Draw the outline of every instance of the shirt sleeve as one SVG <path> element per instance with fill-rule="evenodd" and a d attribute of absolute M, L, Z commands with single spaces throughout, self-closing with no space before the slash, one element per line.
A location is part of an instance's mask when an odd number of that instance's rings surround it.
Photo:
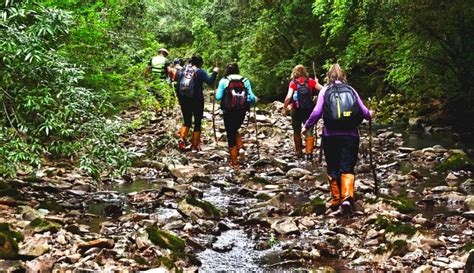
<path fill-rule="evenodd" d="M 297 87 L 294 81 L 292 81 L 294 80 L 290 81 L 288 89 L 289 88 L 290 89 L 291 87 L 292 90 L 296 90 Z"/>
<path fill-rule="evenodd" d="M 327 87 L 324 87 L 321 91 L 319 96 L 318 97 L 316 105 L 307 121 L 306 120 L 305 127 L 307 129 L 309 129 L 314 126 L 319 119 L 321 118 L 322 114 L 323 107 L 324 101 L 324 97 Z"/>
<path fill-rule="evenodd" d="M 216 100 L 222 100 L 224 94 L 225 88 L 226 88 L 228 84 L 228 80 L 224 78 L 222 78 L 219 83 L 218 86 L 218 88 L 216 94 Z"/>
<path fill-rule="evenodd" d="M 247 89 L 249 93 L 247 100 L 252 104 L 255 104 L 256 100 L 256 98 L 254 94 L 249 80 L 247 78 L 244 82 L 245 86 Z"/>
<path fill-rule="evenodd" d="M 316 89 L 317 81 L 313 79 L 310 78 L 308 84 L 309 87 L 311 91 L 312 96 L 317 96 L 318 94 L 318 90 Z"/>
<path fill-rule="evenodd" d="M 355 95 L 357 99 L 357 102 L 362 112 L 363 117 L 367 120 L 371 120 L 371 117 L 369 109 L 365 106 L 359 95 L 355 89 L 351 88 L 354 92 Z"/>
<path fill-rule="evenodd" d="M 211 72 L 213 73 L 209 76 L 205 70 L 203 69 L 199 69 L 198 72 L 198 74 L 202 77 L 203 81 L 209 85 L 213 84 L 216 79 L 217 75 L 217 73 L 215 72 Z"/>

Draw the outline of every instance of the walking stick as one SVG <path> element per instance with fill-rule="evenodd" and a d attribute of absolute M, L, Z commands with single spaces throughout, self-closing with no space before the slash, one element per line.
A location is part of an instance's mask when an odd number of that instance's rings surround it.
<path fill-rule="evenodd" d="M 217 81 L 217 77 L 216 75 L 216 79 L 214 83 L 213 97 L 212 110 L 212 119 L 213 129 L 214 137 L 216 145 L 218 144 L 217 136 L 216 132 L 215 117 L 215 105 L 216 97 Z M 217 60 L 215 62 L 215 68 L 218 65 Z"/>
<path fill-rule="evenodd" d="M 255 124 L 255 137 L 257 149 L 257 158 L 260 159 L 259 145 L 258 136 L 258 128 L 256 114 L 256 105 L 254 105 L 254 116 L 255 122 L 254 120 Z"/>
<path fill-rule="evenodd" d="M 319 149 L 320 149 L 319 154 L 319 158 L 318 160 L 320 165 L 322 162 L 322 139 L 321 137 L 321 141 Z M 313 60 L 312 65 L 312 66 L 314 77 L 315 81 L 317 77 L 316 75 L 315 64 Z M 317 131 L 317 123 L 316 126 L 314 134 L 315 138 L 315 143 L 317 143 L 318 132 Z"/>
<path fill-rule="evenodd" d="M 377 197 L 378 193 L 378 183 L 376 173 L 376 169 L 373 163 L 372 143 L 372 121 L 370 118 L 369 123 L 369 161 L 372 172 L 373 177 L 374 181 L 374 193 Z"/>

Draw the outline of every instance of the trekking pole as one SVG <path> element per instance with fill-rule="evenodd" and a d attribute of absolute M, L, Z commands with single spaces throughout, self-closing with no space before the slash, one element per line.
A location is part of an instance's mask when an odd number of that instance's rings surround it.
<path fill-rule="evenodd" d="M 256 113 L 256 105 L 254 105 L 254 116 L 255 122 L 254 120 L 255 124 L 255 137 L 257 149 L 257 158 L 260 159 L 259 145 L 258 136 L 258 129 Z"/>
<path fill-rule="evenodd" d="M 378 194 L 378 183 L 376 173 L 376 169 L 373 163 L 372 143 L 372 121 L 370 118 L 369 123 L 369 161 L 372 172 L 373 177 L 374 181 L 374 193 L 376 197 Z"/>
<path fill-rule="evenodd" d="M 217 136 L 216 132 L 215 117 L 215 104 L 216 98 L 217 80 L 217 75 L 216 78 L 214 85 L 212 109 L 212 119 L 213 129 L 214 137 L 216 145 L 218 144 Z M 218 63 L 216 59 L 215 63 L 215 67 L 217 67 Z"/>
<path fill-rule="evenodd" d="M 322 137 L 321 140 L 319 148 L 320 149 L 319 154 L 319 158 L 318 160 L 320 165 L 322 162 Z M 314 77 L 315 81 L 317 77 L 316 75 L 315 64 L 313 60 L 312 65 L 312 66 Z M 317 143 L 318 132 L 317 131 L 317 124 L 316 124 L 314 132 L 315 139 L 315 143 Z"/>

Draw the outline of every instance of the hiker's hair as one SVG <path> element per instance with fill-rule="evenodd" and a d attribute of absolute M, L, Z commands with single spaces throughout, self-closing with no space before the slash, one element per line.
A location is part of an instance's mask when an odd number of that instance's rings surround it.
<path fill-rule="evenodd" d="M 224 72 L 224 76 L 228 76 L 234 74 L 240 74 L 240 72 L 239 67 L 237 63 L 229 63 L 226 67 L 226 68 Z"/>
<path fill-rule="evenodd" d="M 299 64 L 300 65 L 297 65 L 293 68 L 291 76 L 292 79 L 297 79 L 301 77 L 308 78 L 308 73 L 305 67 L 304 66 Z"/>
<path fill-rule="evenodd" d="M 190 61 L 191 64 L 197 66 L 195 67 L 201 68 L 203 64 L 203 58 L 201 56 L 197 55 L 194 56 L 193 55 Z"/>
<path fill-rule="evenodd" d="M 333 83 L 338 80 L 344 83 L 347 83 L 347 81 L 345 73 L 341 67 L 340 68 L 339 64 L 335 63 L 330 68 L 327 73 L 327 78 L 326 76 L 327 82 L 328 84 Z"/>

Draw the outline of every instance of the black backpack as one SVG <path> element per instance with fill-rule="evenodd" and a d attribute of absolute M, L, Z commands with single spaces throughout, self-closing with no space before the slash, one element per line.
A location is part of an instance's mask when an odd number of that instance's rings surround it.
<path fill-rule="evenodd" d="M 298 109 L 313 109 L 315 105 L 312 99 L 312 93 L 310 89 L 308 84 L 309 80 L 305 79 L 304 83 L 302 85 L 298 80 L 294 80 L 294 84 L 295 83 L 297 87 L 295 91 L 293 92 L 297 92 L 297 100 L 293 101 L 293 105 Z"/>
<path fill-rule="evenodd" d="M 188 98 L 193 98 L 194 94 L 194 83 L 196 76 L 196 72 L 192 65 L 188 65 L 180 71 L 180 77 L 178 89 L 179 92 L 178 92 L 180 96 Z"/>
<path fill-rule="evenodd" d="M 325 93 L 323 109 L 323 118 L 325 126 L 331 129 L 340 129 L 345 130 L 357 128 L 363 120 L 362 112 L 357 102 L 357 98 L 354 89 L 346 84 L 334 84 L 329 86 Z"/>
<path fill-rule="evenodd" d="M 223 97 L 221 101 L 221 109 L 229 111 L 246 111 L 250 109 L 250 105 L 248 101 L 248 96 L 249 92 L 245 85 L 244 81 L 248 79 L 243 77 L 237 78 L 231 78 L 225 77 L 229 82 L 228 86 L 225 88 Z"/>

